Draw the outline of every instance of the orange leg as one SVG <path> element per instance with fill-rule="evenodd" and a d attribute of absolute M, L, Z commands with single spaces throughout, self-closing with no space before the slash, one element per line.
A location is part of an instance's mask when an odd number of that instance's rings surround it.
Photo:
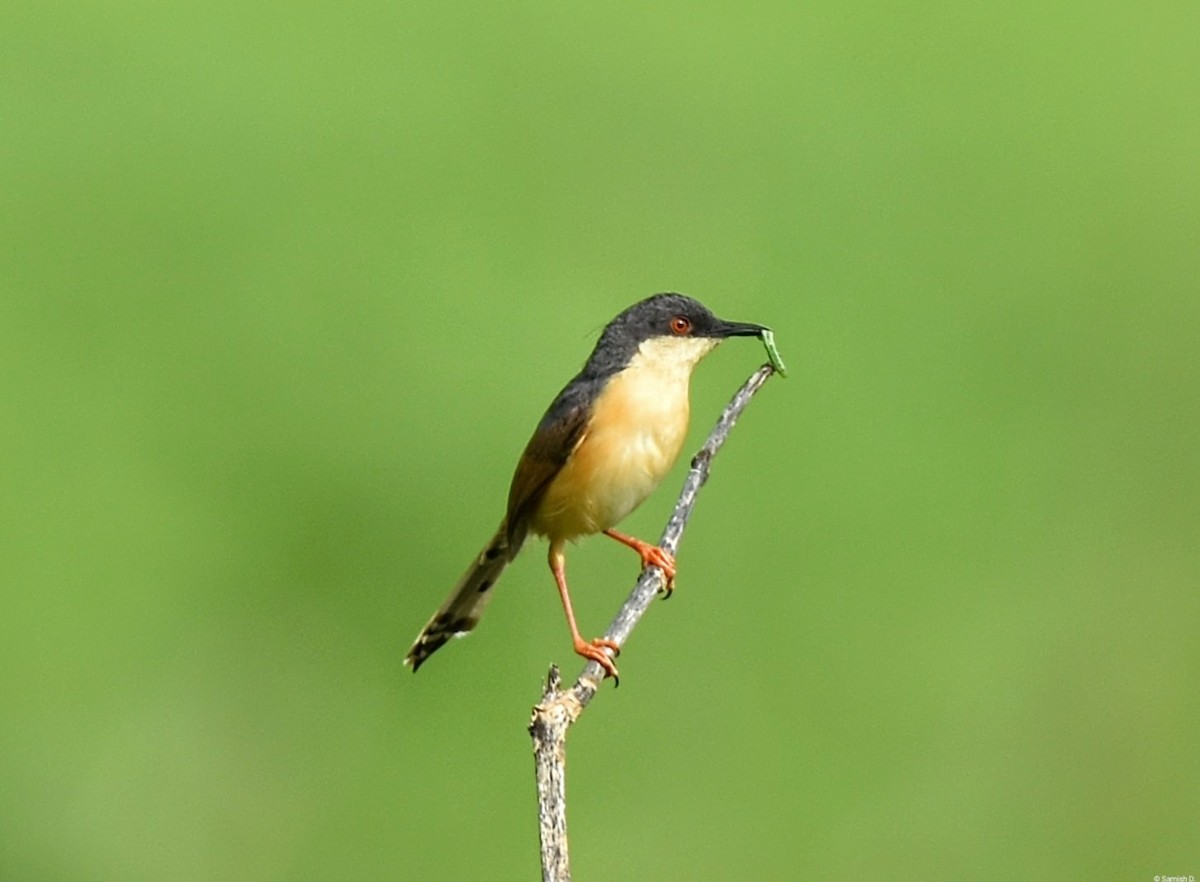
<path fill-rule="evenodd" d="M 579 632 L 570 599 L 565 574 L 565 557 L 563 551 L 564 542 L 552 540 L 549 551 L 549 564 L 555 578 L 571 633 L 574 651 L 581 656 L 598 663 L 604 670 L 619 685 L 618 669 L 611 659 L 620 652 L 619 644 L 604 638 L 596 638 L 590 641 L 585 640 Z M 606 648 L 612 650 L 612 655 L 605 652 Z"/>
<path fill-rule="evenodd" d="M 636 551 L 641 557 L 643 568 L 651 566 L 660 568 L 663 572 L 665 579 L 666 597 L 670 597 L 674 589 L 676 570 L 676 564 L 673 556 L 661 548 L 615 530 L 610 529 L 603 532 L 608 536 Z"/>

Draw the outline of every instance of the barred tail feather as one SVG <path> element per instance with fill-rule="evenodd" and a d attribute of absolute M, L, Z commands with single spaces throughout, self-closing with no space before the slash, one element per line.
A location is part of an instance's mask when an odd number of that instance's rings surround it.
<path fill-rule="evenodd" d="M 415 672 L 428 657 L 452 638 L 464 636 L 473 629 L 481 617 L 497 580 L 520 548 L 509 548 L 506 527 L 503 523 L 498 531 L 456 585 L 448 597 L 419 634 L 403 662 Z"/>

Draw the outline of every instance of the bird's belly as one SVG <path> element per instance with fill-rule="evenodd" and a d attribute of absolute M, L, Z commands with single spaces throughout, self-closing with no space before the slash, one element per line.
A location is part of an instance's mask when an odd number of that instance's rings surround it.
<path fill-rule="evenodd" d="M 554 538 L 569 539 L 602 531 L 616 525 L 647 498 L 673 466 L 686 435 L 688 420 L 687 387 L 650 390 L 639 384 L 637 396 L 624 389 L 618 378 L 597 402 L 588 431 L 563 468 L 551 482 L 530 524 L 534 532 Z"/>

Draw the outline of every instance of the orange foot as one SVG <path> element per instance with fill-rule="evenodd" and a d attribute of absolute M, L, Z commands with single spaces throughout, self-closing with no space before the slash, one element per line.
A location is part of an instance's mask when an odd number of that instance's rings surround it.
<path fill-rule="evenodd" d="M 597 662 L 604 670 L 607 676 L 611 676 L 614 680 L 615 684 L 619 686 L 619 677 L 617 668 L 613 661 L 613 656 L 619 655 L 620 647 L 616 642 L 603 638 L 595 638 L 589 642 L 577 637 L 574 642 L 574 651 L 579 655 L 589 660 Z M 612 650 L 612 655 L 604 651 L 606 647 Z"/>
<path fill-rule="evenodd" d="M 636 551 L 639 555 L 642 561 L 643 568 L 650 566 L 658 567 L 663 571 L 665 579 L 665 599 L 670 597 L 674 589 L 676 573 L 676 562 L 672 555 L 659 547 L 614 530 L 605 530 L 605 534 Z"/>

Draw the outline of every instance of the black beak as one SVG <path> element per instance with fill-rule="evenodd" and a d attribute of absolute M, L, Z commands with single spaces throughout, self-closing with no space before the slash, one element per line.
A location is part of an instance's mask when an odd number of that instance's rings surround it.
<path fill-rule="evenodd" d="M 761 337 L 764 332 L 770 330 L 760 324 L 737 322 L 730 322 L 718 320 L 713 336 L 723 338 L 737 336 L 746 336 Z"/>

